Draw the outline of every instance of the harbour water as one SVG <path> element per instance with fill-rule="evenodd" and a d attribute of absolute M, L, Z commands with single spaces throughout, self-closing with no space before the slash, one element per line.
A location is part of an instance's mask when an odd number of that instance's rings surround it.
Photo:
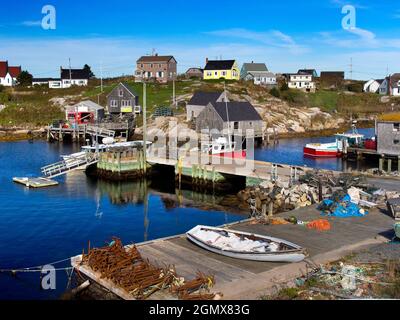
<path fill-rule="evenodd" d="M 49 144 L 43 141 L 0 143 L 0 269 L 18 269 L 34 266 L 40 266 L 81 253 L 83 248 L 87 248 L 89 240 L 92 247 L 103 245 L 114 236 L 118 236 L 125 243 L 139 242 L 183 233 L 198 224 L 217 225 L 238 221 L 247 218 L 246 214 L 234 213 L 230 209 L 213 206 L 213 202 L 218 203 L 218 199 L 186 191 L 182 197 L 177 196 L 173 186 L 162 186 L 153 181 L 150 186 L 144 182 L 113 183 L 89 179 L 81 171 L 71 173 L 64 177 L 57 178 L 59 186 L 35 190 L 30 190 L 11 181 L 13 176 L 39 176 L 41 166 L 58 161 L 61 155 L 79 151 L 79 146 L 65 143 Z M 57 290 L 40 290 L 40 273 L 17 273 L 16 277 L 12 277 L 10 272 L 0 272 L 0 299 L 57 299 L 66 288 L 67 276 L 63 270 L 57 273 Z M 281 140 L 277 146 L 256 150 L 256 159 L 260 160 L 340 170 L 343 162 L 339 159 L 312 160 L 303 157 L 302 148 L 305 143 L 331 141 L 331 138 L 306 138 Z M 68 261 L 56 266 L 69 267 Z M 372 131 L 359 130 L 369 135 Z"/>
<path fill-rule="evenodd" d="M 262 161 L 273 162 L 284 164 L 304 166 L 315 168 L 340 171 L 344 171 L 344 164 L 341 158 L 321 158 L 317 159 L 303 156 L 303 147 L 309 143 L 323 143 L 334 142 L 335 138 L 331 136 L 326 137 L 319 137 L 299 138 L 281 139 L 278 145 L 271 145 L 265 148 L 255 149 L 255 159 Z M 358 132 L 366 137 L 370 137 L 374 136 L 374 128 L 358 129 Z M 357 164 L 353 163 L 348 163 L 347 166 L 355 168 Z M 361 164 L 365 169 L 370 165 L 366 163 Z"/>

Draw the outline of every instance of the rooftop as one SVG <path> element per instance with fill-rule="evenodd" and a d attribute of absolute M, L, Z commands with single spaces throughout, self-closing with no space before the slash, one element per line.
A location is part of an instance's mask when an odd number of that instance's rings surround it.
<path fill-rule="evenodd" d="M 231 70 L 235 63 L 235 60 L 209 60 L 206 65 L 204 70 Z"/>
<path fill-rule="evenodd" d="M 213 103 L 217 101 L 223 93 L 223 91 L 219 92 L 205 92 L 199 91 L 194 93 L 193 97 L 191 99 L 188 103 L 188 105 L 196 105 L 205 106 L 209 103 L 211 102 Z"/>
<path fill-rule="evenodd" d="M 247 72 L 268 72 L 268 69 L 265 63 L 244 63 L 243 66 Z"/>
<path fill-rule="evenodd" d="M 143 56 L 141 57 L 137 60 L 138 64 L 140 62 L 168 62 L 172 59 L 176 60 L 175 59 L 172 55 L 162 56 L 156 55 L 152 55 L 154 56 Z"/>
<path fill-rule="evenodd" d="M 229 103 L 221 102 L 212 103 L 212 105 L 216 111 L 223 120 L 224 122 L 230 121 L 256 121 L 263 120 L 259 114 L 252 104 L 248 102 L 227 102 Z M 228 115 L 227 112 L 227 108 L 228 110 Z"/>

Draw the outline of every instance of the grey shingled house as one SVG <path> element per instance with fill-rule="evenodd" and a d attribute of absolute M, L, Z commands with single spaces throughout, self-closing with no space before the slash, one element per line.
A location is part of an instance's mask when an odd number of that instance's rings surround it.
<path fill-rule="evenodd" d="M 203 130 L 217 130 L 221 132 L 225 132 L 229 129 L 232 134 L 246 136 L 247 130 L 254 130 L 255 137 L 262 137 L 263 121 L 260 115 L 251 103 L 247 102 L 210 102 L 199 115 L 196 120 L 196 129 L 199 133 Z"/>
<path fill-rule="evenodd" d="M 108 94 L 107 99 L 107 109 L 108 113 L 112 114 L 135 113 L 140 113 L 139 96 L 131 86 L 127 83 L 121 82 Z"/>
<path fill-rule="evenodd" d="M 199 91 L 194 93 L 193 97 L 191 99 L 187 104 L 186 108 L 187 114 L 187 121 L 195 120 L 203 109 L 211 102 L 225 102 L 225 93 L 223 92 L 205 92 Z M 230 101 L 227 97 L 226 101 Z"/>

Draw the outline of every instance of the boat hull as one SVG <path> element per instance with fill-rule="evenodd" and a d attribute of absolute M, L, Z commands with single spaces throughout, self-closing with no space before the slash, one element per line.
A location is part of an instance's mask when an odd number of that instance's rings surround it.
<path fill-rule="evenodd" d="M 242 150 L 243 151 L 224 152 L 226 153 L 213 154 L 213 156 L 221 157 L 225 158 L 242 159 L 246 159 L 247 154 L 246 151 Z"/>
<path fill-rule="evenodd" d="M 298 246 L 285 240 L 269 237 L 257 236 L 276 242 L 284 243 L 298 249 L 287 252 L 260 253 L 252 252 L 239 252 L 227 250 L 223 250 L 213 246 L 209 245 L 196 237 L 192 234 L 199 226 L 186 233 L 188 239 L 195 244 L 202 248 L 214 253 L 232 258 L 244 260 L 256 261 L 261 262 L 285 262 L 292 263 L 299 262 L 305 259 L 307 255 L 306 256 L 305 250 Z M 224 229 L 216 228 L 211 228 L 208 230 L 218 230 L 222 231 Z M 245 235 L 254 236 L 248 233 L 240 232 L 240 234 Z"/>
<path fill-rule="evenodd" d="M 330 158 L 336 158 L 341 156 L 341 152 L 337 150 L 332 150 L 320 149 L 316 148 L 304 147 L 304 148 L 303 152 L 305 156 L 313 157 Z"/>

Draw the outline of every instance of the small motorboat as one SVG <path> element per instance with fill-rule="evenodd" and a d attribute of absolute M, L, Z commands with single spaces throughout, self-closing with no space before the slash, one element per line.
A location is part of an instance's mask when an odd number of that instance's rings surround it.
<path fill-rule="evenodd" d="M 316 157 L 340 157 L 342 152 L 338 146 L 336 142 L 334 143 L 324 143 L 326 144 L 316 143 L 308 144 L 305 146 L 303 151 L 305 156 Z"/>
<path fill-rule="evenodd" d="M 265 262 L 298 262 L 303 260 L 307 255 L 306 250 L 299 246 L 290 242 L 281 239 L 258 235 L 237 231 L 205 226 L 198 226 L 187 232 L 187 238 L 197 245 L 209 251 L 222 255 L 238 259 Z"/>
<path fill-rule="evenodd" d="M 223 157 L 228 158 L 246 158 L 247 154 L 246 155 L 246 150 L 238 150 L 236 147 L 236 142 L 229 142 L 227 138 L 225 137 L 219 137 L 219 138 L 213 141 L 212 143 L 208 144 L 204 144 L 202 148 L 202 152 L 205 153 L 215 156 Z"/>
<path fill-rule="evenodd" d="M 364 135 L 358 133 L 356 128 L 354 124 L 352 133 L 344 133 L 335 135 L 336 141 L 329 143 L 311 143 L 306 145 L 303 151 L 305 156 L 312 157 L 330 158 L 335 157 L 341 157 L 343 153 L 344 148 L 350 146 L 357 146 L 362 144 L 364 137 Z"/>

